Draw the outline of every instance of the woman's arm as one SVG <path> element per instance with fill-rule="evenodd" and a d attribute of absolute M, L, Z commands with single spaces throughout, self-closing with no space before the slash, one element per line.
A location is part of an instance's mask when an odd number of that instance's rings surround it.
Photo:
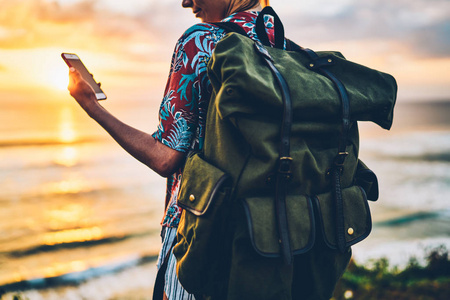
<path fill-rule="evenodd" d="M 135 158 L 146 165 L 159 174 L 164 177 L 168 177 L 178 169 L 185 157 L 185 153 L 171 149 L 152 137 L 151 135 L 134 128 L 122 122 L 111 114 L 99 104 L 92 89 L 89 85 L 81 76 L 79 72 L 71 68 L 69 75 L 70 76 L 69 89 L 71 95 L 87 113 L 92 118 L 106 130 L 118 143 L 123 148 Z"/>

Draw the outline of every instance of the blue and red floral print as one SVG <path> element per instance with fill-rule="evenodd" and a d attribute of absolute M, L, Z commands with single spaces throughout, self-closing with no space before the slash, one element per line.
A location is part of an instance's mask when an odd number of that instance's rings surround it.
<path fill-rule="evenodd" d="M 172 59 L 168 80 L 159 113 L 159 125 L 153 137 L 172 149 L 186 153 L 192 150 L 201 150 L 204 143 L 206 115 L 211 94 L 211 86 L 207 74 L 207 66 L 215 46 L 226 33 L 223 29 L 207 23 L 199 23 L 188 29 L 177 42 Z M 182 175 L 181 168 L 167 179 L 166 210 L 162 225 L 169 227 L 178 227 L 181 210 L 176 203 L 179 187 Z M 258 12 L 241 12 L 231 15 L 222 21 L 227 22 L 234 22 L 240 25 L 251 39 L 257 40 L 255 29 L 255 24 Z M 274 41 L 273 23 L 271 19 L 267 17 L 265 24 L 270 41 Z"/>

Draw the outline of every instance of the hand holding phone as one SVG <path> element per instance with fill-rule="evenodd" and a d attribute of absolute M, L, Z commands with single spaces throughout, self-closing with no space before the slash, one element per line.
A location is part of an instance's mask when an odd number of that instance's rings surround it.
<path fill-rule="evenodd" d="M 81 75 L 86 82 L 91 86 L 95 93 L 97 100 L 104 100 L 107 98 L 105 94 L 100 87 L 100 86 L 94 79 L 91 73 L 90 73 L 82 62 L 80 58 L 75 54 L 67 53 L 62 53 L 61 55 L 63 59 L 69 67 L 72 67 L 76 69 Z"/>

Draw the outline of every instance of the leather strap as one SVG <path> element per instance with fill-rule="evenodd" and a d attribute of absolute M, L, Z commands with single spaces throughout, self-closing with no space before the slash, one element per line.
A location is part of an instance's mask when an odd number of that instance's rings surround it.
<path fill-rule="evenodd" d="M 272 47 L 266 30 L 264 19 L 264 15 L 271 15 L 274 19 L 274 26 L 275 48 L 284 49 L 285 43 L 285 38 L 284 27 L 280 19 L 272 7 L 266 6 L 258 15 L 255 26 L 255 30 L 258 38 L 262 44 L 268 47 Z M 248 36 L 245 30 L 235 22 L 213 22 L 213 24 L 223 29 L 228 32 L 235 32 L 245 36 Z"/>
<path fill-rule="evenodd" d="M 273 59 L 267 50 L 263 45 L 271 47 L 264 23 L 264 17 L 266 14 L 274 17 L 275 33 L 275 48 L 284 49 L 284 29 L 280 19 L 271 7 L 265 7 L 260 13 L 256 21 L 256 30 L 258 37 L 262 42 L 254 42 L 256 50 L 262 57 L 274 75 L 281 90 L 283 105 L 283 115 L 282 119 L 279 149 L 279 158 L 276 175 L 275 201 L 278 231 L 280 240 L 281 252 L 284 262 L 288 265 L 292 264 L 293 254 L 292 254 L 288 223 L 286 205 L 286 197 L 288 186 L 291 176 L 291 171 L 292 159 L 290 156 L 290 138 L 292 122 L 292 103 L 289 88 L 287 83 L 274 64 Z M 236 32 L 247 36 L 246 32 L 236 23 L 228 22 L 212 23 L 224 29 L 229 32 Z"/>
<path fill-rule="evenodd" d="M 338 153 L 335 157 L 331 171 L 332 179 L 334 187 L 333 191 L 335 202 L 335 210 L 337 241 L 338 248 L 343 254 L 347 249 L 345 235 L 344 210 L 343 205 L 341 179 L 341 175 L 343 171 L 345 159 L 347 156 L 346 148 L 348 140 L 348 136 L 351 124 L 350 119 L 350 104 L 348 94 L 343 83 L 326 67 L 334 64 L 333 57 L 320 57 L 313 51 L 309 49 L 298 47 L 296 51 L 300 51 L 307 54 L 311 60 L 308 66 L 308 68 L 321 74 L 330 79 L 334 84 L 340 96 L 342 113 L 342 126 L 339 138 Z"/>
<path fill-rule="evenodd" d="M 275 12 L 272 7 L 266 6 L 258 15 L 256 21 L 256 25 L 255 29 L 258 37 L 262 44 L 268 47 L 272 47 L 271 46 L 266 29 L 264 21 L 264 16 L 269 15 L 274 18 L 275 42 L 275 48 L 284 49 L 285 37 L 284 27 L 281 20 Z"/>
<path fill-rule="evenodd" d="M 286 205 L 286 199 L 288 184 L 291 178 L 291 171 L 292 159 L 290 156 L 290 138 L 293 114 L 292 111 L 292 103 L 289 88 L 287 83 L 275 65 L 271 56 L 261 43 L 255 42 L 255 47 L 257 51 L 262 57 L 274 75 L 281 90 L 283 105 L 283 114 L 282 118 L 279 151 L 279 159 L 276 174 L 275 203 L 279 238 L 280 238 L 281 253 L 285 263 L 288 265 L 292 264 L 292 254 L 288 223 Z"/>

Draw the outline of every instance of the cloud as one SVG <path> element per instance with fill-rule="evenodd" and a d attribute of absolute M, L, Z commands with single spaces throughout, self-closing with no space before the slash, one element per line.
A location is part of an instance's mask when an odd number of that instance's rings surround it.
<path fill-rule="evenodd" d="M 417 54 L 426 57 L 443 57 L 450 56 L 450 0 L 400 0 L 396 1 L 388 0 L 354 1 L 344 1 L 342 5 L 329 8 L 326 12 L 318 6 L 316 10 L 312 9 L 305 10 L 301 7 L 288 11 L 282 11 L 287 16 L 283 19 L 288 30 L 294 38 L 311 43 L 361 40 L 383 40 L 387 43 L 403 44 Z M 297 29 L 292 32 L 292 28 Z"/>
<path fill-rule="evenodd" d="M 179 1 L 168 0 L 164 1 L 138 0 L 130 1 L 128 10 L 108 0 L 79 0 L 75 1 L 51 0 L 18 0 L 12 1 L 0 0 L 2 8 L 0 15 L 0 48 L 24 48 L 47 47 L 81 48 L 90 50 L 115 52 L 134 55 L 164 57 L 163 53 L 171 51 L 176 40 L 186 28 L 196 21 L 189 9 L 182 9 Z M 450 0 L 372 0 L 368 1 L 346 0 L 337 1 L 323 0 L 272 0 L 272 4 L 283 19 L 288 36 L 301 44 L 314 44 L 328 42 L 381 40 L 386 43 L 403 44 L 418 56 L 431 57 L 445 57 L 450 55 Z"/>
<path fill-rule="evenodd" d="M 173 3 L 160 3 L 152 2 L 132 15 L 128 13 L 123 13 L 100 6 L 98 1 L 86 0 L 71 2 L 67 4 L 49 0 L 19 0 L 15 1 L 4 1 L 0 15 L 0 48 L 7 49 L 17 49 L 47 47 L 60 47 L 66 49 L 84 49 L 89 51 L 143 55 L 158 58 L 161 54 L 171 50 L 177 38 L 181 34 L 183 29 L 173 22 L 167 22 L 174 19 L 183 20 L 181 9 L 173 10 Z M 169 49 L 167 45 L 169 39 L 171 40 Z"/>
<path fill-rule="evenodd" d="M 444 21 L 440 23 L 433 24 L 429 26 L 421 28 L 412 33 L 409 37 L 409 43 L 414 50 L 419 54 L 426 57 L 428 56 L 437 57 L 450 57 L 450 21 Z"/>
<path fill-rule="evenodd" d="M 52 46 L 56 44 L 63 43 L 77 36 L 82 36 L 83 32 L 78 29 L 84 29 L 95 22 L 93 7 L 92 2 L 86 1 L 72 5 L 62 6 L 55 2 L 49 2 L 42 0 L 19 0 L 2 3 L 2 12 L 0 16 L 0 24 L 2 24 L 4 34 L 0 40 L 0 48 L 33 48 L 45 46 Z"/>
<path fill-rule="evenodd" d="M 52 52 L 73 51 L 97 63 L 97 69 L 105 84 L 108 75 L 115 78 L 118 86 L 123 78 L 140 84 L 144 81 L 162 82 L 168 71 L 173 48 L 178 37 L 191 25 L 197 22 L 190 9 L 182 9 L 180 0 L 129 0 L 126 11 L 117 1 L 103 0 L 0 0 L 0 48 L 10 53 L 28 49 L 41 48 L 52 49 Z M 442 70 L 450 68 L 450 0 L 338 0 L 271 0 L 272 5 L 283 20 L 287 36 L 301 45 L 317 50 L 339 50 L 349 59 L 390 73 L 398 77 L 402 86 L 413 81 L 410 74 L 420 74 L 431 79 L 446 78 L 442 86 L 448 86 L 448 74 Z M 2 61 L 3 66 L 13 69 L 7 61 Z M 2 70 L 5 75 L 8 70 Z"/>

